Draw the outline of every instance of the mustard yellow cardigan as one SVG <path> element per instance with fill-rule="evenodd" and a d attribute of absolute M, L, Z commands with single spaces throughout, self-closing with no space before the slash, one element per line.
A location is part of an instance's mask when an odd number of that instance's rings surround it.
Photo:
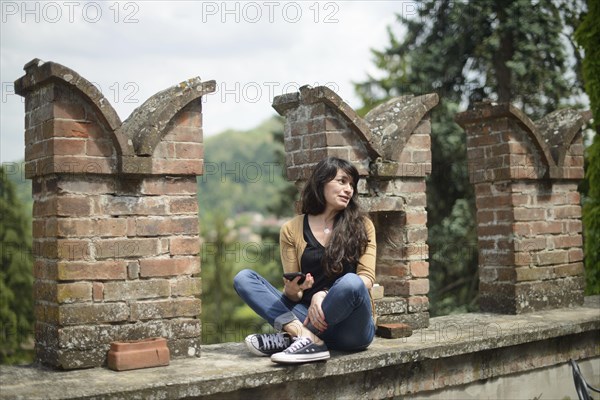
<path fill-rule="evenodd" d="M 307 245 L 303 235 L 303 228 L 304 214 L 296 216 L 282 226 L 280 233 L 280 246 L 281 258 L 284 272 L 297 272 L 301 270 L 300 261 L 303 253 Z M 365 253 L 359 258 L 356 274 L 370 279 L 372 283 L 375 283 L 376 247 L 376 238 L 374 225 L 370 219 L 364 217 L 364 223 L 369 241 Z"/>

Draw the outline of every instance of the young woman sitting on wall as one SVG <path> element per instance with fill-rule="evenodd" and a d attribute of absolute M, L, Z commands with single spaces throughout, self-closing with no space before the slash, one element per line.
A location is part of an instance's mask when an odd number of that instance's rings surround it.
<path fill-rule="evenodd" d="M 285 275 L 283 292 L 279 291 L 257 273 L 248 269 L 240 271 L 234 279 L 234 287 L 241 298 L 260 316 L 275 328 L 279 333 L 249 335 L 245 340 L 250 351 L 256 355 L 271 356 L 272 361 L 278 363 L 301 363 L 326 359 L 330 357 L 329 349 L 352 351 L 366 349 L 372 341 L 375 333 L 372 303 L 369 293 L 375 278 L 376 241 L 373 223 L 360 212 L 357 202 L 358 171 L 349 161 L 330 157 L 319 162 L 315 167 L 301 194 L 301 214 L 284 224 L 280 233 L 281 258 Z"/>

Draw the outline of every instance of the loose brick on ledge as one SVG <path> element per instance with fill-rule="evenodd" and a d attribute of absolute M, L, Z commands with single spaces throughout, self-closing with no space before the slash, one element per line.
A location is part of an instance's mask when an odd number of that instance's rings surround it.
<path fill-rule="evenodd" d="M 393 339 L 411 336 L 413 331 L 409 324 L 397 323 L 395 324 L 377 324 L 376 334 L 381 337 L 391 339 Z"/>

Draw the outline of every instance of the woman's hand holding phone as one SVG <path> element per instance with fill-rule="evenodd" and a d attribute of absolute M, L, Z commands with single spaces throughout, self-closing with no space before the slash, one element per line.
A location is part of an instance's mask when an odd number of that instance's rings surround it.
<path fill-rule="evenodd" d="M 295 272 L 293 273 L 284 273 L 284 288 L 286 291 L 286 293 L 296 293 L 308 289 L 312 287 L 314 283 L 314 277 L 310 273 L 306 274 L 299 272 Z"/>

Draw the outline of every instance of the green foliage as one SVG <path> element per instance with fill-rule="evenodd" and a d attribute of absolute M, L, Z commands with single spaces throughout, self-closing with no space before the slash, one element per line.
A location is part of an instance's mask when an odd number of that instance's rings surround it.
<path fill-rule="evenodd" d="M 576 32 L 576 39 L 578 43 L 586 51 L 582 69 L 586 92 L 590 100 L 596 133 L 592 145 L 586 150 L 586 173 L 585 180 L 582 185 L 583 189 L 583 217 L 585 246 L 586 286 L 586 294 L 600 294 L 600 45 L 600 27 L 598 23 L 600 19 L 600 2 L 591 0 L 588 3 L 589 10 Z"/>
<path fill-rule="evenodd" d="M 279 217 L 292 215 L 296 189 L 284 176 L 283 128 L 281 119 L 274 118 L 247 132 L 228 131 L 210 138 L 205 143 L 207 174 L 199 180 L 199 195 L 203 243 L 202 250 L 202 282 L 203 286 L 202 301 L 203 343 L 214 343 L 243 340 L 246 335 L 272 329 L 241 300 L 233 288 L 233 278 L 240 270 L 247 268 L 255 270 L 277 287 L 282 285 L 279 246 L 279 228 L 277 224 L 255 224 L 253 220 L 259 215 L 265 216 L 274 215 Z"/>
<path fill-rule="evenodd" d="M 27 362 L 31 360 L 31 351 L 26 350 L 23 346 L 31 337 L 33 323 L 32 276 L 31 237 L 30 227 L 30 214 L 24 212 L 22 203 L 17 196 L 14 185 L 8 178 L 3 167 L 0 167 L 0 234 L 1 243 L 0 254 L 1 258 L 0 271 L 0 364 L 9 364 Z"/>
<path fill-rule="evenodd" d="M 430 0 L 419 3 L 417 16 L 411 19 L 398 14 L 398 20 L 408 29 L 403 41 L 398 40 L 391 29 L 388 29 L 390 44 L 384 51 L 374 51 L 376 66 L 388 74 L 382 79 L 369 78 L 366 82 L 357 85 L 357 90 L 368 107 L 385 97 L 407 94 L 418 94 L 435 92 L 448 101 L 464 104 L 472 94 L 482 95 L 498 101 L 511 101 L 532 117 L 537 117 L 556 109 L 564 99 L 574 97 L 578 82 L 574 77 L 567 79 L 570 66 L 562 33 L 565 28 L 565 19 L 581 7 L 581 2 L 547 0 L 533 3 L 528 0 L 509 0 L 477 1 Z"/>
<path fill-rule="evenodd" d="M 586 295 L 600 294 L 600 135 L 596 134 L 593 143 L 587 150 L 587 163 L 586 180 L 589 186 L 587 195 L 583 197 L 584 201 L 582 213 L 583 218 L 585 246 L 586 290 Z"/>
<path fill-rule="evenodd" d="M 202 219 L 212 210 L 218 209 L 225 215 L 230 216 L 245 212 L 257 212 L 263 214 L 268 213 L 269 207 L 275 207 L 279 202 L 279 194 L 288 184 L 284 175 L 285 167 L 276 157 L 276 151 L 283 151 L 283 144 L 275 140 L 273 133 L 282 130 L 281 120 L 273 118 L 267 121 L 256 128 L 245 132 L 235 131 L 227 131 L 206 139 L 205 144 L 205 171 L 203 176 L 199 177 L 199 193 L 200 211 Z"/>
<path fill-rule="evenodd" d="M 600 2 L 593 0 L 588 0 L 589 11 L 577 29 L 575 36 L 578 43 L 585 51 L 585 56 L 582 67 L 583 78 L 585 85 L 585 91 L 589 97 L 594 120 L 596 133 L 600 133 L 600 24 L 597 23 L 600 19 Z"/>
<path fill-rule="evenodd" d="M 364 103 L 361 115 L 381 102 L 394 96 L 437 92 L 441 103 L 431 111 L 433 170 L 427 184 L 431 296 L 431 313 L 435 316 L 452 312 L 476 310 L 477 279 L 477 254 L 473 189 L 469 182 L 464 132 L 453 122 L 454 115 L 468 104 L 485 98 L 503 102 L 510 101 L 533 118 L 537 118 L 571 101 L 580 93 L 579 82 L 569 55 L 569 34 L 583 6 L 581 1 L 546 0 L 535 2 L 524 0 L 459 1 L 447 0 L 427 0 L 419 3 L 417 15 L 409 16 L 398 15 L 398 22 L 406 28 L 401 39 L 388 27 L 389 43 L 384 50 L 373 50 L 375 64 L 382 72 L 383 78 L 370 77 L 355 86 Z M 580 56 L 575 52 L 575 61 Z"/>

